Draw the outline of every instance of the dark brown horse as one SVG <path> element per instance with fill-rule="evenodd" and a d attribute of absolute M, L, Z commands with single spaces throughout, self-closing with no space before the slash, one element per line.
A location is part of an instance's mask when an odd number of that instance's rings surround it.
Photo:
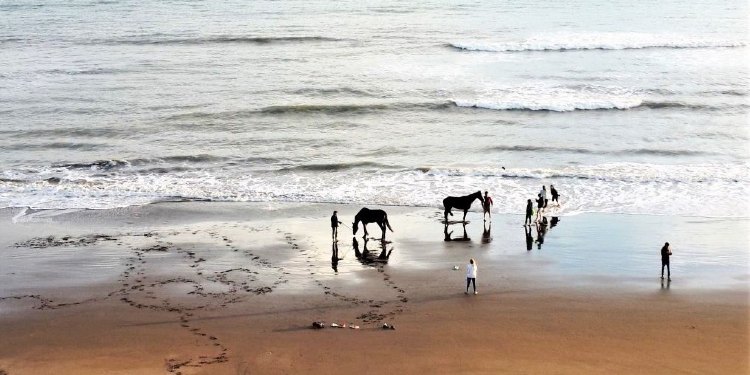
<path fill-rule="evenodd" d="M 448 221 L 448 215 L 453 215 L 451 211 L 452 208 L 463 209 L 463 222 L 465 222 L 466 215 L 472 204 L 475 199 L 479 199 L 484 206 L 484 200 L 480 190 L 470 195 L 458 197 L 449 196 L 443 200 L 443 204 L 445 208 L 445 218 L 446 224 Z"/>
<path fill-rule="evenodd" d="M 363 208 L 355 215 L 355 219 L 353 223 L 353 234 L 356 235 L 359 223 L 362 221 L 365 239 L 368 234 L 366 227 L 367 223 L 377 223 L 382 232 L 382 240 L 385 240 L 386 232 L 386 227 L 393 232 L 393 230 L 389 224 L 386 212 L 378 209 L 372 210 L 367 208 Z"/>

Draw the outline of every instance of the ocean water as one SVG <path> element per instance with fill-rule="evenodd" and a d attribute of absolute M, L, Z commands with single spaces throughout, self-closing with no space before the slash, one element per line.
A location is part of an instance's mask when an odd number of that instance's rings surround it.
<path fill-rule="evenodd" d="M 554 184 L 562 196 L 561 216 L 587 212 L 748 218 L 750 182 L 747 2 L 702 0 L 648 2 L 579 0 L 560 2 L 536 0 L 483 2 L 453 1 L 158 1 L 0 0 L 0 206 L 44 209 L 109 208 L 179 200 L 321 202 L 439 207 L 443 197 L 489 189 L 498 212 L 520 213 L 543 185 Z"/>

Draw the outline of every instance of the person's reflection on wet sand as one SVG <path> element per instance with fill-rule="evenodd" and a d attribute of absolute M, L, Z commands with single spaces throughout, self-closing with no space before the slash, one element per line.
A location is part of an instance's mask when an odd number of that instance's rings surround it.
<path fill-rule="evenodd" d="M 488 224 L 485 220 L 482 237 L 482 242 L 483 244 L 487 244 L 491 242 L 492 241 L 491 230 L 491 222 Z"/>
<path fill-rule="evenodd" d="M 527 251 L 528 251 L 532 250 L 534 239 L 532 235 L 532 230 L 531 226 L 524 226 L 525 237 L 526 241 L 526 247 Z"/>
<path fill-rule="evenodd" d="M 360 252 L 359 243 L 355 236 L 353 239 L 352 244 L 355 252 L 355 257 L 363 264 L 367 265 L 371 265 L 376 262 L 381 263 L 387 263 L 393 249 L 387 250 L 388 241 L 380 241 L 380 245 L 379 245 L 382 250 L 377 257 L 367 248 L 367 246 L 369 239 L 364 239 L 362 249 Z"/>
<path fill-rule="evenodd" d="M 664 279 L 661 279 L 661 287 L 662 291 L 668 291 L 670 288 L 671 280 L 666 280 L 666 283 Z"/>
<path fill-rule="evenodd" d="M 537 238 L 536 242 L 537 242 L 538 249 L 541 249 L 542 245 L 544 242 L 544 237 L 546 234 L 547 230 L 547 226 L 546 221 L 544 221 L 540 223 L 537 223 L 536 227 L 537 231 Z"/>
<path fill-rule="evenodd" d="M 337 241 L 333 241 L 332 246 L 331 266 L 334 271 L 334 272 L 338 272 L 337 268 L 339 259 L 338 254 L 338 248 Z"/>
<path fill-rule="evenodd" d="M 560 221 L 558 217 L 551 217 L 550 224 L 550 229 L 554 228 L 559 222 Z"/>

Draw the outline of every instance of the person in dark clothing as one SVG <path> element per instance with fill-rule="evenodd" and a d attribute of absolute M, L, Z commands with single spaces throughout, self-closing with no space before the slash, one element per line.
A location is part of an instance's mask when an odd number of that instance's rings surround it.
<path fill-rule="evenodd" d="M 661 258 L 662 262 L 661 275 L 661 279 L 664 279 L 664 267 L 667 266 L 668 277 L 668 281 L 671 281 L 670 261 L 670 257 L 672 253 L 669 242 L 665 242 L 664 246 L 661 249 Z"/>
<path fill-rule="evenodd" d="M 551 201 L 559 206 L 559 200 L 558 202 L 559 195 L 557 191 L 552 184 L 551 186 L 550 184 Z"/>
<path fill-rule="evenodd" d="M 528 223 L 529 227 L 532 222 L 533 208 L 533 204 L 530 198 L 527 201 L 526 212 L 526 216 L 524 224 L 526 226 L 528 221 Z"/>
<path fill-rule="evenodd" d="M 550 221 L 550 229 L 556 226 L 559 222 L 559 218 L 557 217 L 552 217 Z"/>
<path fill-rule="evenodd" d="M 334 241 L 337 240 L 337 233 L 338 225 L 343 223 L 337 219 L 337 211 L 334 211 L 332 216 L 331 217 L 332 238 Z"/>

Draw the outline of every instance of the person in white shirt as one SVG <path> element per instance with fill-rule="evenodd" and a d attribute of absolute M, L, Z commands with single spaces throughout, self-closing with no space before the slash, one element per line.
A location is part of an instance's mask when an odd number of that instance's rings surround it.
<path fill-rule="evenodd" d="M 476 288 L 477 266 L 475 259 L 471 258 L 467 267 L 466 275 L 467 281 L 466 290 L 465 294 L 469 294 L 469 285 L 473 283 L 474 294 L 477 294 Z"/>

